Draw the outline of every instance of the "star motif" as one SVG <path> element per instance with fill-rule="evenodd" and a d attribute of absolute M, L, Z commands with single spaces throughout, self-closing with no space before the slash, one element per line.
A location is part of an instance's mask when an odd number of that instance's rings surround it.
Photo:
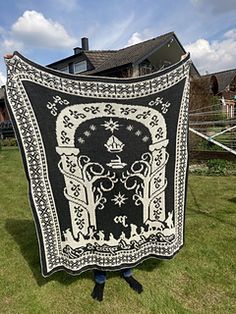
<path fill-rule="evenodd" d="M 84 132 L 84 134 L 87 138 L 88 137 L 91 135 L 91 132 L 87 130 Z"/>
<path fill-rule="evenodd" d="M 85 141 L 82 137 L 79 137 L 78 140 L 79 143 L 83 144 Z"/>
<path fill-rule="evenodd" d="M 113 133 L 115 130 L 119 130 L 120 125 L 119 125 L 118 121 L 113 121 L 111 117 L 109 121 L 105 121 L 104 124 L 101 125 L 105 127 L 105 130 L 109 130 Z"/>
<path fill-rule="evenodd" d="M 114 198 L 110 200 L 114 201 L 115 205 L 118 205 L 120 208 L 124 203 L 125 205 L 125 200 L 129 199 L 125 197 L 125 194 L 121 195 L 120 191 L 118 194 L 119 195 L 114 195 Z"/>
<path fill-rule="evenodd" d="M 142 139 L 143 142 L 147 142 L 149 140 L 149 136 L 144 136 Z"/>
<path fill-rule="evenodd" d="M 92 125 L 89 126 L 89 129 L 93 131 L 97 130 L 96 129 L 96 126 L 92 124 Z"/>
<path fill-rule="evenodd" d="M 139 136 L 143 133 L 139 130 L 137 130 L 135 133 L 136 136 Z"/>
<path fill-rule="evenodd" d="M 126 127 L 126 128 L 128 131 L 132 131 L 133 129 L 133 124 L 132 126 L 131 124 Z"/>

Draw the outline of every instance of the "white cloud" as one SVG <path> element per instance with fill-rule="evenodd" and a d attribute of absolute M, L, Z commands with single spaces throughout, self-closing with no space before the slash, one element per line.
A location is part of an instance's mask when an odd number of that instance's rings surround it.
<path fill-rule="evenodd" d="M 134 32 L 128 40 L 127 46 L 133 45 L 141 42 L 151 38 L 152 37 L 152 33 L 149 28 L 145 29 L 141 32 Z"/>
<path fill-rule="evenodd" d="M 136 44 L 142 42 L 144 40 L 142 34 L 138 32 L 135 32 L 135 34 L 134 32 L 128 41 L 128 45 L 127 43 L 128 46 Z"/>
<path fill-rule="evenodd" d="M 225 38 L 233 39 L 236 40 L 236 29 L 230 29 L 232 30 L 227 31 L 224 35 Z"/>
<path fill-rule="evenodd" d="M 6 78 L 5 76 L 1 71 L 0 73 L 0 88 L 3 84 L 4 86 L 6 82 Z"/>
<path fill-rule="evenodd" d="M 67 33 L 63 26 L 57 22 L 50 19 L 46 19 L 43 14 L 35 11 L 25 11 L 21 17 L 12 25 L 11 31 L 11 35 L 13 40 L 24 43 L 24 45 L 31 47 L 52 48 L 59 48 L 72 47 L 76 45 L 77 41 Z"/>
<path fill-rule="evenodd" d="M 217 40 L 210 42 L 205 39 L 199 39 L 193 43 L 189 44 L 190 45 L 185 46 L 186 51 L 190 52 L 192 60 L 198 69 L 202 74 L 208 72 L 210 73 L 228 69 L 236 68 L 236 29 L 233 29 L 225 33 L 222 40 Z"/>
<path fill-rule="evenodd" d="M 0 46 L 1 50 L 1 51 L 3 54 L 8 53 L 10 53 L 17 50 L 21 50 L 23 47 L 23 43 L 13 39 L 9 38 L 10 39 L 5 39 Z"/>

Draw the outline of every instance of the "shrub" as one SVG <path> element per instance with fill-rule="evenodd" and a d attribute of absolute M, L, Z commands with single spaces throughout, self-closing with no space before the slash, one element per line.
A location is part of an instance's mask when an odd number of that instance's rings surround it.
<path fill-rule="evenodd" d="M 1 143 L 2 146 L 9 146 L 7 147 L 12 146 L 17 146 L 17 143 L 16 138 L 6 138 L 2 140 Z"/>
<path fill-rule="evenodd" d="M 209 174 L 216 174 L 223 175 L 227 174 L 227 170 L 231 167 L 231 163 L 229 161 L 221 159 L 212 159 L 207 161 L 207 165 L 209 170 Z"/>

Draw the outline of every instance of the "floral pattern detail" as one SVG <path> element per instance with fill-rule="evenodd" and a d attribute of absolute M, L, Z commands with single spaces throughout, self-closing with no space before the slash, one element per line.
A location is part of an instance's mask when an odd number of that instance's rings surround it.
<path fill-rule="evenodd" d="M 163 159 L 162 153 L 160 150 L 159 152 L 156 156 L 154 160 L 155 160 L 156 166 L 158 166 L 158 168 L 161 164 Z"/>
<path fill-rule="evenodd" d="M 53 116 L 57 116 L 57 108 L 55 103 L 48 102 L 47 104 L 47 108 L 51 110 L 52 111 L 50 111 Z"/>
<path fill-rule="evenodd" d="M 153 127 L 157 126 L 159 122 L 159 120 L 157 116 L 155 115 L 152 116 L 152 121 L 150 122 L 150 126 Z"/>
<path fill-rule="evenodd" d="M 156 99 L 149 102 L 148 105 L 154 107 L 152 106 L 156 106 L 162 103 L 163 99 L 164 98 L 158 97 Z"/>
<path fill-rule="evenodd" d="M 62 105 L 69 105 L 69 101 L 67 100 L 61 100 L 63 99 L 59 96 L 53 96 L 53 102 L 48 102 L 47 104 L 47 108 L 52 111 L 50 111 L 53 116 L 57 116 L 58 112 L 57 104 Z"/>
<path fill-rule="evenodd" d="M 171 104 L 168 101 L 166 102 L 163 101 L 163 98 L 159 97 L 156 98 L 156 99 L 149 102 L 149 106 L 153 107 L 154 105 L 154 107 L 160 105 L 161 105 L 161 110 L 163 114 L 166 114 L 168 112 L 168 108 L 169 108 Z"/>
<path fill-rule="evenodd" d="M 155 210 L 154 211 L 154 216 L 157 221 L 160 217 L 161 211 L 162 213 L 162 208 L 160 208 Z"/>
<path fill-rule="evenodd" d="M 61 105 L 69 105 L 69 101 L 65 100 L 62 100 L 60 96 L 54 96 L 53 98 L 55 103 L 57 103 Z"/>
<path fill-rule="evenodd" d="M 86 115 L 82 113 L 80 113 L 76 110 L 69 110 L 70 115 L 74 117 L 76 119 L 82 118 L 83 120 L 86 116 Z"/>
<path fill-rule="evenodd" d="M 76 215 L 75 221 L 79 229 L 81 230 L 84 228 L 85 222 L 85 220 L 86 219 L 82 218 L 83 208 L 80 206 L 76 206 L 74 207 Z"/>
<path fill-rule="evenodd" d="M 108 114 L 110 114 L 114 115 L 115 113 L 115 109 L 111 106 L 113 105 L 107 104 L 106 105 L 104 111 L 105 112 Z"/>
<path fill-rule="evenodd" d="M 154 213 L 155 220 L 156 219 L 157 221 L 160 217 L 161 211 L 162 213 L 161 202 L 162 202 L 161 197 L 156 197 L 158 198 L 155 198 L 153 202 L 156 209 L 156 211 L 155 209 L 153 213 Z"/>
<path fill-rule="evenodd" d="M 124 107 L 126 108 L 121 108 L 120 111 L 121 114 L 128 115 L 131 113 L 135 113 L 137 110 L 134 108 Z"/>
<path fill-rule="evenodd" d="M 70 129 L 75 125 L 69 120 L 71 119 L 67 116 L 64 116 L 63 123 L 66 128 L 70 128 Z"/>
<path fill-rule="evenodd" d="M 67 167 L 71 173 L 74 173 L 76 168 L 76 165 L 67 155 L 66 159 L 66 163 Z"/>
<path fill-rule="evenodd" d="M 157 190 L 161 185 L 161 180 L 162 182 L 161 177 L 162 173 L 160 173 L 157 178 L 156 176 L 154 179 L 154 185 Z"/>
<path fill-rule="evenodd" d="M 70 181 L 70 184 L 72 184 L 71 190 L 76 198 L 77 197 L 81 194 L 80 193 L 81 189 L 80 184 L 76 184 L 72 181 Z"/>
<path fill-rule="evenodd" d="M 144 113 L 139 114 L 135 117 L 137 117 L 137 119 L 142 119 L 140 118 L 145 119 L 146 119 L 151 115 L 151 111 L 149 110 L 147 111 L 142 112 Z"/>
<path fill-rule="evenodd" d="M 165 102 L 167 103 L 163 103 L 161 109 L 163 114 L 167 113 L 168 111 L 168 109 L 170 106 L 171 105 L 170 102 Z"/>
<path fill-rule="evenodd" d="M 95 114 L 99 112 L 100 112 L 99 107 L 92 106 L 90 107 L 86 107 L 85 106 L 84 111 L 89 112 L 93 113 L 91 114 Z"/>
<path fill-rule="evenodd" d="M 154 199 L 154 203 L 156 208 L 159 208 L 161 204 L 161 197 L 158 197 Z"/>
<path fill-rule="evenodd" d="M 68 144 L 70 142 L 70 138 L 68 137 L 66 132 L 63 130 L 61 133 L 61 137 L 63 145 L 64 144 Z"/>
<path fill-rule="evenodd" d="M 164 133 L 162 127 L 158 128 L 155 136 L 157 140 L 161 139 L 162 138 Z"/>

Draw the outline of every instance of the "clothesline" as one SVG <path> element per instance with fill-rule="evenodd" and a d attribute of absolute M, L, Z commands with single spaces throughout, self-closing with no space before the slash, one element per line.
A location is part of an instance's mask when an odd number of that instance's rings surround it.
<path fill-rule="evenodd" d="M 189 116 L 195 116 L 210 115 L 215 115 L 221 113 L 223 113 L 222 110 L 217 110 L 215 111 L 202 112 L 198 113 L 190 113 Z"/>
<path fill-rule="evenodd" d="M 214 120 L 212 121 L 201 121 L 191 122 L 190 120 L 190 126 L 197 125 L 204 125 L 219 124 L 229 124 L 236 123 L 236 120 Z"/>

